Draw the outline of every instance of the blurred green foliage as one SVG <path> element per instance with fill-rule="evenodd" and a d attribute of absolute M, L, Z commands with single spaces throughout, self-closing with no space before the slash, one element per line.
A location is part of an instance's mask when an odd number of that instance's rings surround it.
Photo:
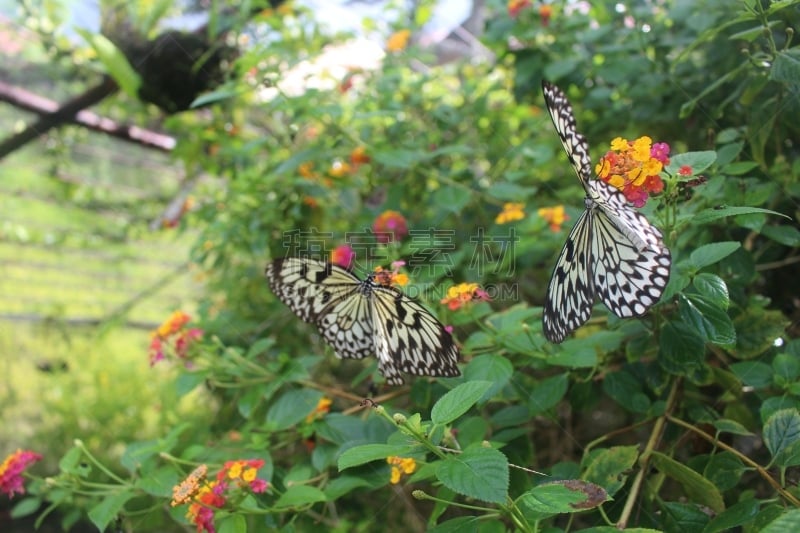
<path fill-rule="evenodd" d="M 388 53 L 377 70 L 350 70 L 343 78 L 321 74 L 320 87 L 296 92 L 282 80 L 342 36 L 327 35 L 304 10 L 266 10 L 240 29 L 247 42 L 229 82 L 201 99 L 213 112 L 174 116 L 168 123 L 180 136 L 179 158 L 216 178 L 193 192 L 199 207 L 182 222 L 202 232 L 191 254 L 207 282 L 196 324 L 205 334 L 182 358 L 177 347 L 167 349 L 167 360 L 184 367 L 175 384 L 184 395 L 202 393 L 204 421 L 175 424 L 162 438 L 129 444 L 120 461 L 126 473 L 112 478 L 86 442 L 66 453 L 56 480 L 35 482 L 15 513 L 22 515 L 48 504 L 67 514 L 81 507 L 101 529 L 118 518 L 122 527 L 138 531 L 163 529 L 168 518 L 184 523 L 185 506 L 167 507 L 173 486 L 201 463 L 209 465 L 210 479 L 226 460 L 262 458 L 269 491 L 231 499 L 214 514 L 218 531 L 279 530 L 384 531 L 387 524 L 410 530 L 610 530 L 614 524 L 668 531 L 776 530 L 798 524 L 800 497 L 791 480 L 800 447 L 800 349 L 795 322 L 798 232 L 797 91 L 800 74 L 792 39 L 800 2 L 709 2 L 529 4 L 511 17 L 504 2 L 487 2 L 493 13 L 483 40 L 497 61 L 435 66 L 429 51 L 413 46 Z M 413 284 L 462 345 L 462 378 L 413 380 L 411 386 L 370 394 L 375 361 L 338 361 L 317 335 L 271 294 L 262 275 L 267 260 L 285 255 L 291 235 L 321 232 L 328 250 L 345 241 L 347 232 L 364 232 L 388 208 L 404 214 L 411 230 L 446 229 L 452 269 L 412 272 Z M 568 91 L 581 129 L 598 156 L 612 137 L 648 135 L 674 147 L 666 191 L 644 211 L 664 232 L 673 256 L 671 281 L 660 304 L 641 320 L 619 320 L 599 305 L 591 321 L 559 346 L 546 343 L 539 326 L 545 289 L 566 231 L 554 231 L 536 209 L 563 204 L 574 221 L 582 210 L 583 196 L 538 95 L 542 77 Z M 438 304 L 448 286 L 465 280 L 495 288 L 502 297 L 456 310 Z M 476 235 L 519 238 L 499 268 L 475 269 Z M 412 258 L 421 242 L 410 239 L 378 248 L 390 260 Z M 506 202 L 524 202 L 526 218 L 508 225 L 494 222 Z M 687 164 L 707 179 L 693 188 L 676 172 Z M 414 459 L 414 472 L 394 472 L 391 457 Z M 504 251 L 499 238 L 487 245 L 495 258 Z M 81 484 L 105 482 L 102 492 Z M 402 490 L 389 482 L 398 475 Z"/>

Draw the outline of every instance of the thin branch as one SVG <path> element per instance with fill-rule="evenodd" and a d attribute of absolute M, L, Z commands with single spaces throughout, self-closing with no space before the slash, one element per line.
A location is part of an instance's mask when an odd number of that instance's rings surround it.
<path fill-rule="evenodd" d="M 658 445 L 661 439 L 669 414 L 674 408 L 680 384 L 680 379 L 676 379 L 673 383 L 667 400 L 664 414 L 657 419 L 645 448 L 639 459 L 639 470 L 635 477 L 629 494 L 627 498 L 622 512 L 616 526 L 619 529 L 625 529 L 628 521 L 633 510 L 633 507 L 639 496 L 643 481 L 648 469 L 649 461 L 652 453 Z"/>

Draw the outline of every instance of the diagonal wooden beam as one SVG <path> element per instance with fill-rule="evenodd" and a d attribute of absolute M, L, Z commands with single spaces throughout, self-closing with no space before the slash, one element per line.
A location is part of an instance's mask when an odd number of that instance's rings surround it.
<path fill-rule="evenodd" d="M 105 77 L 101 83 L 61 105 L 54 101 L 16 86 L 0 81 L 0 101 L 5 101 L 15 106 L 39 114 L 40 118 L 24 130 L 0 142 L 0 159 L 13 152 L 52 128 L 68 123 L 72 123 L 125 140 L 137 143 L 144 146 L 168 152 L 175 147 L 176 141 L 172 137 L 135 126 L 119 124 L 112 120 L 98 115 L 86 109 L 118 91 L 118 85 L 109 77 Z"/>

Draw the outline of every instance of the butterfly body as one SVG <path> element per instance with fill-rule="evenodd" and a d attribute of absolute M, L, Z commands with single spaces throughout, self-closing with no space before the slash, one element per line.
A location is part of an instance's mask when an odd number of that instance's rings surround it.
<path fill-rule="evenodd" d="M 668 281 L 671 262 L 670 252 L 663 242 L 661 232 L 640 213 L 631 208 L 621 191 L 607 183 L 594 179 L 586 140 L 577 130 L 572 108 L 563 92 L 556 86 L 544 81 L 543 91 L 549 112 L 570 161 L 585 190 L 585 210 L 575 223 L 559 256 L 548 289 L 543 314 L 543 330 L 547 339 L 557 344 L 589 319 L 594 302 L 599 298 L 615 315 L 623 318 L 641 316 L 659 300 Z"/>
<path fill-rule="evenodd" d="M 275 294 L 302 320 L 314 324 L 339 358 L 361 359 L 371 355 L 377 355 L 379 370 L 389 384 L 398 385 L 404 382 L 400 372 L 416 375 L 439 376 L 459 376 L 460 372 L 457 366 L 458 350 L 450 334 L 430 312 L 395 288 L 377 282 L 374 273 L 361 280 L 348 270 L 329 263 L 306 258 L 286 258 L 275 260 L 267 266 L 266 275 Z"/>

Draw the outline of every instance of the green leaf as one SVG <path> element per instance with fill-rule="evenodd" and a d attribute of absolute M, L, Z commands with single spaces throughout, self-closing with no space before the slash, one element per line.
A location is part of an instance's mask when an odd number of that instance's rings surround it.
<path fill-rule="evenodd" d="M 732 321 L 726 312 L 704 297 L 693 294 L 679 295 L 679 313 L 683 321 L 702 337 L 705 341 L 720 345 L 733 344 L 736 339 L 736 333 Z"/>
<path fill-rule="evenodd" d="M 765 526 L 759 533 L 784 533 L 792 531 L 800 531 L 800 510 L 794 509 L 787 512 Z"/>
<path fill-rule="evenodd" d="M 691 219 L 692 224 L 703 224 L 718 220 L 722 218 L 733 216 L 757 213 L 771 214 L 783 217 L 788 219 L 789 217 L 781 213 L 766 209 L 754 207 L 734 207 L 725 206 L 718 208 L 711 208 L 700 212 Z"/>
<path fill-rule="evenodd" d="M 690 468 L 659 452 L 652 452 L 651 459 L 653 466 L 666 475 L 679 483 L 683 488 L 690 500 L 707 506 L 719 513 L 725 509 L 723 498 L 719 491 L 713 484 L 698 473 Z"/>
<path fill-rule="evenodd" d="M 784 330 L 789 322 L 786 317 L 780 310 L 770 310 L 751 304 L 737 316 L 734 322 L 737 333 L 737 342 L 736 347 L 731 354 L 738 359 L 749 359 L 761 355 L 766 351 L 773 349 L 775 340 L 785 334 Z"/>
<path fill-rule="evenodd" d="M 567 373 L 563 373 L 545 379 L 538 383 L 529 393 L 528 403 L 529 413 L 531 417 L 545 412 L 559 403 L 563 398 L 567 391 L 568 385 L 568 377 Z"/>
<path fill-rule="evenodd" d="M 760 420 L 764 423 L 777 412 L 784 409 L 796 409 L 800 410 L 800 399 L 790 396 L 774 396 L 763 401 L 759 409 Z"/>
<path fill-rule="evenodd" d="M 725 310 L 729 307 L 730 300 L 727 285 L 724 280 L 715 274 L 707 273 L 698 273 L 692 281 L 692 284 L 697 291 L 710 302 L 714 304 L 718 307 Z"/>
<path fill-rule="evenodd" d="M 730 369 L 741 382 L 755 389 L 763 389 L 771 386 L 773 371 L 769 365 L 756 361 L 745 361 L 731 364 Z"/>
<path fill-rule="evenodd" d="M 687 375 L 704 364 L 705 344 L 703 338 L 692 328 L 681 321 L 670 321 L 662 329 L 659 340 L 660 349 L 659 354 L 659 361 L 662 367 L 675 375 Z"/>
<path fill-rule="evenodd" d="M 766 422 L 763 429 L 763 436 L 764 442 L 776 463 L 780 466 L 788 466 L 781 463 L 783 452 L 800 440 L 800 414 L 797 409 L 783 409 L 774 413 Z"/>
<path fill-rule="evenodd" d="M 732 163 L 731 163 L 724 166 L 721 171 L 724 174 L 730 175 L 739 176 L 746 174 L 750 172 L 754 169 L 758 167 L 758 163 L 754 161 L 737 161 Z"/>
<path fill-rule="evenodd" d="M 300 507 L 319 502 L 327 501 L 326 494 L 314 486 L 306 485 L 291 485 L 287 489 L 274 504 L 274 508 L 279 508 Z"/>
<path fill-rule="evenodd" d="M 793 382 L 800 374 L 800 360 L 798 360 L 797 356 L 786 353 L 781 353 L 776 355 L 772 362 L 772 367 L 775 373 L 776 382 L 778 378 L 785 383 Z"/>
<path fill-rule="evenodd" d="M 81 466 L 82 451 L 78 446 L 74 446 L 66 452 L 59 462 L 59 469 L 63 472 L 69 474 L 76 474 L 80 476 L 85 476 L 88 472 L 87 467 Z"/>
<path fill-rule="evenodd" d="M 161 467 L 145 476 L 138 479 L 133 483 L 135 487 L 149 494 L 163 498 L 168 498 L 171 496 L 173 487 L 179 483 L 178 475 L 173 468 L 167 467 Z"/>
<path fill-rule="evenodd" d="M 37 497 L 25 497 L 14 505 L 10 512 L 11 519 L 18 519 L 36 513 L 40 508 L 42 504 L 42 500 Z"/>
<path fill-rule="evenodd" d="M 433 407 L 431 413 L 431 419 L 434 424 L 448 424 L 468 411 L 491 387 L 492 383 L 488 381 L 471 381 L 457 386 L 439 399 Z"/>
<path fill-rule="evenodd" d="M 703 530 L 703 533 L 716 533 L 720 531 L 728 531 L 754 520 L 760 508 L 760 502 L 753 499 L 748 499 L 735 504 L 711 520 Z"/>
<path fill-rule="evenodd" d="M 441 523 L 427 529 L 427 533 L 474 533 L 480 531 L 479 526 L 485 527 L 494 525 L 500 528 L 495 530 L 504 531 L 504 524 L 497 520 L 487 520 L 483 517 L 475 516 L 461 516 Z"/>
<path fill-rule="evenodd" d="M 661 508 L 663 516 L 664 530 L 674 532 L 681 531 L 689 533 L 701 532 L 703 528 L 710 520 L 709 516 L 695 504 L 685 504 L 674 502 L 664 502 Z"/>
<path fill-rule="evenodd" d="M 468 382 L 483 380 L 491 381 L 492 385 L 483 396 L 483 399 L 490 398 L 496 394 L 506 386 L 512 376 L 514 371 L 513 366 L 509 360 L 502 356 L 491 354 L 487 354 L 474 357 L 463 371 L 464 379 Z"/>
<path fill-rule="evenodd" d="M 467 187 L 444 186 L 434 192 L 433 197 L 433 201 L 436 205 L 440 206 L 446 210 L 455 213 L 460 213 L 465 206 L 469 203 L 472 193 Z"/>
<path fill-rule="evenodd" d="M 227 515 L 216 523 L 216 529 L 218 533 L 247 533 L 248 530 L 246 517 L 241 514 L 233 514 L 231 515 Z"/>
<path fill-rule="evenodd" d="M 295 389 L 287 391 L 283 394 L 270 406 L 265 419 L 266 425 L 272 430 L 282 430 L 296 425 L 313 411 L 322 395 L 320 391 L 308 389 Z"/>
<path fill-rule="evenodd" d="M 582 478 L 604 488 L 610 497 L 624 486 L 627 477 L 626 473 L 632 468 L 639 456 L 638 446 L 615 446 L 610 448 L 598 450 L 589 456 Z"/>
<path fill-rule="evenodd" d="M 333 501 L 358 488 L 372 486 L 371 482 L 359 476 L 340 475 L 334 478 L 326 485 L 324 491 L 328 500 L 329 501 Z"/>
<path fill-rule="evenodd" d="M 414 151 L 403 149 L 391 149 L 389 150 L 383 150 L 375 153 L 374 156 L 375 161 L 389 168 L 408 169 L 419 163 L 427 158 L 429 154 L 422 151 Z"/>
<path fill-rule="evenodd" d="M 508 460 L 504 454 L 492 448 L 474 447 L 467 450 L 460 454 L 450 455 L 437 466 L 436 477 L 447 487 L 455 492 L 468 497 L 491 503 L 504 503 L 508 497 L 509 474 Z"/>
<path fill-rule="evenodd" d="M 735 487 L 739 482 L 746 468 L 739 458 L 731 452 L 723 451 L 710 457 L 703 471 L 707 479 L 715 485 L 719 490 L 724 491 Z"/>
<path fill-rule="evenodd" d="M 101 499 L 100 503 L 90 508 L 87 513 L 90 520 L 100 531 L 104 531 L 110 522 L 116 518 L 127 502 L 136 496 L 134 491 L 126 491 L 107 496 Z"/>
<path fill-rule="evenodd" d="M 384 460 L 388 457 L 393 456 L 403 456 L 409 454 L 412 446 L 406 445 L 374 444 L 367 444 L 346 449 L 339 457 L 338 462 L 338 467 L 339 471 L 356 466 L 377 460 Z"/>
<path fill-rule="evenodd" d="M 602 386 L 604 392 L 626 410 L 636 413 L 645 413 L 649 410 L 651 403 L 649 397 L 643 393 L 642 382 L 625 370 L 609 373 L 603 381 Z"/>
<path fill-rule="evenodd" d="M 192 101 L 190 108 L 198 108 L 213 103 L 220 102 L 234 98 L 251 90 L 250 88 L 246 88 L 236 85 L 224 85 L 210 92 L 200 95 Z"/>
<path fill-rule="evenodd" d="M 532 187 L 524 187 L 513 183 L 503 182 L 499 182 L 492 185 L 486 192 L 494 198 L 505 201 L 520 201 L 521 198 L 530 198 L 536 191 L 536 189 Z"/>
<path fill-rule="evenodd" d="M 141 79 L 139 75 L 131 65 L 121 50 L 114 45 L 110 40 L 103 35 L 98 33 L 93 33 L 87 30 L 80 28 L 75 28 L 75 31 L 84 38 L 89 45 L 94 49 L 100 61 L 106 69 L 109 74 L 126 94 L 132 98 L 139 100 L 138 91 L 141 84 Z"/>
<path fill-rule="evenodd" d="M 795 48 L 791 48 L 786 50 L 782 50 L 777 53 L 771 67 L 769 75 L 770 80 L 791 85 L 796 84 L 798 79 L 800 79 L 800 51 Z"/>
<path fill-rule="evenodd" d="M 530 523 L 550 517 L 557 514 L 574 513 L 597 507 L 610 499 L 605 490 L 600 486 L 581 480 L 564 480 L 546 483 L 535 487 L 522 495 L 517 501 L 526 519 Z"/>
<path fill-rule="evenodd" d="M 678 171 L 682 166 L 687 165 L 691 167 L 692 171 L 692 176 L 696 176 L 713 164 L 717 157 L 716 151 L 697 151 L 678 154 L 670 158 L 670 162 L 664 170 L 671 175 L 677 175 Z M 691 177 L 686 177 L 686 180 L 691 179 Z"/>
<path fill-rule="evenodd" d="M 690 262 L 694 269 L 699 270 L 705 267 L 716 263 L 739 249 L 741 245 L 740 242 L 728 241 L 726 242 L 719 242 L 703 245 L 695 249 L 690 255 Z"/>
<path fill-rule="evenodd" d="M 786 246 L 795 247 L 800 246 L 800 230 L 793 226 L 781 225 L 776 226 L 768 225 L 761 228 L 761 234 L 777 242 Z"/>
<path fill-rule="evenodd" d="M 713 421 L 713 425 L 719 432 L 725 432 L 737 435 L 748 436 L 754 435 L 753 433 L 747 430 L 743 425 L 736 421 L 728 419 L 721 419 Z"/>

